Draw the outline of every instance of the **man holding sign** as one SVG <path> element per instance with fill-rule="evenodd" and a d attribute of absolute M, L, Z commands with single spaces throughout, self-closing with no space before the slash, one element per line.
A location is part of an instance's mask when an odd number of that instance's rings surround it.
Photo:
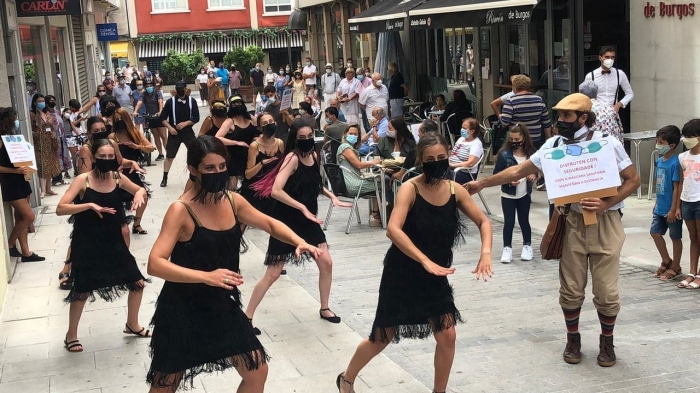
<path fill-rule="evenodd" d="M 557 193 L 548 197 L 565 199 L 572 196 L 581 196 L 576 203 L 572 203 L 564 228 L 562 256 L 560 260 L 560 302 L 568 331 L 566 348 L 563 354 L 565 362 L 575 364 L 581 362 L 581 344 L 578 324 L 581 307 L 584 301 L 588 270 L 591 270 L 594 300 L 601 325 L 598 364 L 603 367 L 613 366 L 616 360 L 613 343 L 613 330 L 620 307 L 618 288 L 619 258 L 625 236 L 621 221 L 623 200 L 634 192 L 640 185 L 640 178 L 622 144 L 617 140 L 598 132 L 588 130 L 595 120 L 595 115 L 591 112 L 592 102 L 586 95 L 575 93 L 564 98 L 553 108 L 558 111 L 557 135 L 547 140 L 540 150 L 523 163 L 512 167 L 492 177 L 468 183 L 465 187 L 473 194 L 485 188 L 509 183 L 544 170 L 547 184 L 547 193 Z M 614 196 L 599 198 L 600 190 L 608 190 L 616 184 L 620 184 Z M 588 214 L 593 213 L 595 223 L 588 225 L 583 221 L 590 222 Z"/>

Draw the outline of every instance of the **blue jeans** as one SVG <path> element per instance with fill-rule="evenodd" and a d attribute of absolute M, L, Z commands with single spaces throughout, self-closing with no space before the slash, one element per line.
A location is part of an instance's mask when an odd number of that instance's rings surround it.
<path fill-rule="evenodd" d="M 515 225 L 516 214 L 523 238 L 523 245 L 531 245 L 531 227 L 529 221 L 529 215 L 531 203 L 531 197 L 529 194 L 517 199 L 513 199 L 501 197 L 502 210 L 504 216 L 503 239 L 503 243 L 504 247 L 512 247 L 513 230 Z"/>
<path fill-rule="evenodd" d="M 222 84 L 221 87 L 223 89 L 226 101 L 227 101 L 230 95 L 229 85 L 227 84 Z"/>
<path fill-rule="evenodd" d="M 368 143 L 363 143 L 358 151 L 361 156 L 365 156 L 369 154 L 374 154 L 376 147 L 376 145 L 373 145 L 371 148 Z"/>
<path fill-rule="evenodd" d="M 650 231 L 651 234 L 656 234 L 665 235 L 668 230 L 672 240 L 682 239 L 682 221 L 678 220 L 673 223 L 668 223 L 666 216 L 659 215 L 654 213 L 653 216 Z"/>

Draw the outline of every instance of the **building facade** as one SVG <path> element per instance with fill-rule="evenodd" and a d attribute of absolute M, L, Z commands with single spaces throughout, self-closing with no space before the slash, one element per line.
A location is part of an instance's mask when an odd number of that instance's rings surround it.
<path fill-rule="evenodd" d="M 260 46 L 266 54 L 265 65 L 270 65 L 276 68 L 299 61 L 308 50 L 306 46 L 306 30 L 287 30 L 288 19 L 294 8 L 293 0 L 144 0 L 135 2 L 135 17 L 138 34 L 133 41 L 137 48 L 139 63 L 147 65 L 152 69 L 160 69 L 161 63 L 170 49 L 181 52 L 190 52 L 200 48 L 206 57 L 218 63 L 228 51 L 235 47 Z"/>

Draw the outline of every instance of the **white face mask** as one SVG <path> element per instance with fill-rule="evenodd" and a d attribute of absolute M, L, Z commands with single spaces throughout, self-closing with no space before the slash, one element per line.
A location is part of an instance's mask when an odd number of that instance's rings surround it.
<path fill-rule="evenodd" d="M 387 130 L 386 135 L 391 138 L 395 138 L 396 136 L 396 131 L 394 130 Z"/>
<path fill-rule="evenodd" d="M 376 83 L 376 86 L 381 87 L 383 83 L 381 79 L 379 80 L 378 80 L 374 83 Z"/>
<path fill-rule="evenodd" d="M 603 62 L 603 66 L 606 68 L 610 69 L 613 65 L 614 64 L 614 60 L 612 59 L 605 59 Z"/>
<path fill-rule="evenodd" d="M 326 73 L 330 75 L 332 73 L 332 69 L 326 69 Z"/>

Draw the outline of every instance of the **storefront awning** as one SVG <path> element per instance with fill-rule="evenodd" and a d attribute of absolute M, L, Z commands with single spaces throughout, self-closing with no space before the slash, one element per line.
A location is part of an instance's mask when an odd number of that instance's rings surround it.
<path fill-rule="evenodd" d="M 203 40 L 202 49 L 205 55 L 217 54 L 222 53 L 226 53 L 236 47 L 245 48 L 251 45 L 256 45 L 256 40 L 255 36 L 246 37 L 242 36 L 235 37 L 224 37 L 213 40 Z"/>
<path fill-rule="evenodd" d="M 194 41 L 179 39 L 174 39 L 170 40 L 145 42 L 141 42 L 139 46 L 139 59 L 152 58 L 165 57 L 168 50 L 174 50 L 181 53 L 193 53 L 196 49 L 196 44 Z"/>
<path fill-rule="evenodd" d="M 112 58 L 128 58 L 128 50 L 129 42 L 110 42 L 109 46 L 110 52 Z"/>
<path fill-rule="evenodd" d="M 485 27 L 506 24 L 518 24 L 529 23 L 534 8 L 540 0 L 429 0 L 429 1 L 409 11 L 410 20 L 409 24 L 411 29 L 436 29 L 460 27 Z"/>
<path fill-rule="evenodd" d="M 401 31 L 404 29 L 405 19 L 408 15 L 408 11 L 424 3 L 427 0 L 383 0 L 352 18 L 348 20 L 350 32 L 371 33 L 393 31 Z"/>

